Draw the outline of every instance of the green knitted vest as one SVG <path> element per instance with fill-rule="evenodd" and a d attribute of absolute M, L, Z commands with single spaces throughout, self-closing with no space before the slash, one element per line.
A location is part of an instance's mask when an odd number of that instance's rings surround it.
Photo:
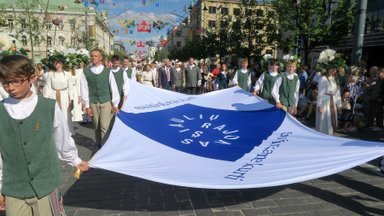
<path fill-rule="evenodd" d="M 132 68 L 130 67 L 126 70 L 127 76 L 129 79 L 132 79 Z"/>
<path fill-rule="evenodd" d="M 114 76 L 116 84 L 117 84 L 118 90 L 121 98 L 123 95 L 123 89 L 124 81 L 123 74 L 124 72 L 121 68 L 120 70 L 116 72 L 112 72 Z"/>
<path fill-rule="evenodd" d="M 261 92 L 260 97 L 266 100 L 271 103 L 274 103 L 275 101 L 272 95 L 272 90 L 275 83 L 277 79 L 280 75 L 279 74 L 276 76 L 271 76 L 268 71 L 264 73 L 263 88 Z"/>
<path fill-rule="evenodd" d="M 248 86 L 248 79 L 250 72 L 248 69 L 247 73 L 243 73 L 239 70 L 237 70 L 237 76 L 238 86 L 244 90 L 247 91 L 249 91 Z"/>
<path fill-rule="evenodd" d="M 30 116 L 22 120 L 16 120 L 10 117 L 5 109 L 3 102 L 0 102 L 0 149 L 3 161 L 3 184 L 1 193 L 7 196 L 19 198 L 30 198 L 35 197 L 42 198 L 60 186 L 61 176 L 61 171 L 53 134 L 53 127 L 55 104 L 55 100 L 39 97 L 38 102 L 34 110 Z"/>
<path fill-rule="evenodd" d="M 294 96 L 298 79 L 298 76 L 294 76 L 294 79 L 291 80 L 287 78 L 286 74 L 282 74 L 284 75 L 281 75 L 282 81 L 281 85 L 279 89 L 280 101 L 284 106 L 289 107 L 294 106 L 295 99 Z"/>
<path fill-rule="evenodd" d="M 104 67 L 103 72 L 97 75 L 93 73 L 90 69 L 91 68 L 87 68 L 84 70 L 84 74 L 86 78 L 88 83 L 89 95 L 90 103 L 105 103 L 111 101 L 111 93 L 109 83 L 109 75 L 110 71 L 108 68 Z"/>

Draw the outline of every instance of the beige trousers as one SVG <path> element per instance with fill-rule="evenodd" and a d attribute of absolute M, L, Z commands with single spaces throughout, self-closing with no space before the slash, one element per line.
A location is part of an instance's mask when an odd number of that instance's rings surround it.
<path fill-rule="evenodd" d="M 112 106 L 110 102 L 106 102 L 108 103 L 104 103 L 100 104 L 100 103 L 95 104 L 91 103 L 90 105 L 93 115 L 93 121 L 95 132 L 95 141 L 97 145 L 102 145 L 107 137 L 106 137 L 109 131 L 109 129 L 112 117 L 113 117 Z"/>
<path fill-rule="evenodd" d="M 52 213 L 49 200 L 49 195 L 46 196 L 40 199 L 36 198 L 24 199 L 20 199 L 6 196 L 5 199 L 6 216 L 50 216 L 53 214 Z"/>

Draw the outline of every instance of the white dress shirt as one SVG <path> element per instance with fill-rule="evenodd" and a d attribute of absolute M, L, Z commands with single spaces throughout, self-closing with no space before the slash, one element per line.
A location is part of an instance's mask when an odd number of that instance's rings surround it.
<path fill-rule="evenodd" d="M 232 83 L 236 85 L 238 85 L 238 77 L 237 72 L 236 72 L 232 80 Z M 248 88 L 249 89 L 251 85 L 251 74 L 250 72 L 247 80 L 247 84 Z M 237 71 L 240 71 L 242 73 L 246 73 L 250 70 L 246 69 L 243 69 L 243 68 Z"/>
<path fill-rule="evenodd" d="M 54 131 L 53 129 L 55 143 L 59 159 L 65 162 L 74 167 L 80 164 L 82 161 L 78 156 L 78 150 L 72 137 L 71 136 L 67 123 L 62 112 L 57 103 L 56 103 L 55 107 L 55 111 L 53 125 Z M 4 105 L 7 112 L 11 118 L 18 120 L 24 119 L 30 116 L 34 110 L 38 102 L 38 97 L 34 92 L 30 97 L 22 99 L 15 99 L 11 97 L 4 99 Z M 1 155 L 0 153 L 0 191 L 2 184 L 2 171 L 3 167 Z"/>
<path fill-rule="evenodd" d="M 135 81 L 137 81 L 136 72 L 137 74 L 136 69 L 136 67 L 131 68 L 132 70 L 131 79 Z M 128 66 L 127 68 L 123 68 L 123 69 L 127 74 L 127 70 L 130 68 Z"/>
<path fill-rule="evenodd" d="M 114 78 L 112 72 L 110 72 L 109 77 L 109 85 L 112 95 L 112 100 L 111 100 L 113 107 L 118 107 L 118 105 L 120 101 L 120 95 L 118 91 L 117 85 Z M 81 96 L 86 109 L 90 107 L 89 95 L 89 91 L 88 84 L 85 74 L 83 73 L 81 77 L 80 83 L 81 91 Z M 97 75 L 101 73 L 104 69 L 104 65 L 99 65 L 97 66 L 91 66 L 90 71 L 91 69 L 91 72 Z"/>
<path fill-rule="evenodd" d="M 123 87 L 122 85 L 123 91 L 123 95 L 126 96 L 128 95 L 130 88 L 129 79 L 127 75 L 126 70 L 122 69 L 123 71 Z M 115 73 L 119 71 L 120 69 L 120 67 L 116 68 L 112 68 L 111 71 L 113 73 Z"/>
<path fill-rule="evenodd" d="M 278 77 L 273 87 L 272 91 L 272 95 L 275 100 L 276 103 L 280 103 L 280 99 L 279 90 L 282 82 L 282 78 L 280 77 Z M 298 79 L 296 86 L 295 92 L 294 95 L 295 107 L 297 107 L 298 102 L 299 98 L 299 94 L 300 82 Z M 293 80 L 295 76 L 298 76 L 295 74 L 290 74 L 287 72 L 285 72 L 285 74 L 289 80 Z"/>
<path fill-rule="evenodd" d="M 263 88 L 263 84 L 265 77 L 265 73 L 262 73 L 262 74 L 258 79 L 255 84 L 254 91 L 258 92 L 259 91 Z M 268 71 L 270 72 L 266 72 L 273 77 L 274 77 L 278 75 L 278 72 Z"/>

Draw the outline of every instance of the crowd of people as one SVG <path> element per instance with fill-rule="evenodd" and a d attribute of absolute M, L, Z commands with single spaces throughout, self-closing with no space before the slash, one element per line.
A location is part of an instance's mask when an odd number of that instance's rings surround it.
<path fill-rule="evenodd" d="M 77 155 L 77 150 L 72 137 L 75 133 L 73 122 L 86 122 L 92 119 L 95 131 L 95 146 L 100 148 L 108 136 L 114 116 L 125 103 L 131 87 L 128 80 L 133 80 L 144 85 L 192 95 L 215 91 L 237 86 L 250 93 L 302 120 L 316 119 L 316 130 L 325 134 L 333 135 L 335 131 L 344 132 L 355 132 L 363 126 L 376 130 L 383 130 L 384 74 L 384 68 L 370 67 L 368 71 L 363 67 L 352 66 L 344 67 L 329 63 L 321 70 L 315 67 L 311 69 L 292 59 L 284 61 L 270 58 L 265 65 L 251 64 L 246 58 L 240 59 L 239 63 L 234 65 L 219 61 L 211 62 L 204 59 L 198 61 L 191 57 L 187 62 L 165 59 L 160 63 L 137 62 L 127 57 L 112 56 L 109 60 L 103 59 L 101 50 L 94 49 L 90 51 L 90 64 L 88 65 L 81 61 L 69 66 L 64 59 L 57 58 L 53 60 L 53 67 L 46 72 L 42 64 L 33 65 L 25 56 L 8 56 L 0 60 L 0 79 L 1 83 L 0 94 L 2 98 L 0 117 L 1 121 L 7 121 L 19 131 L 11 131 L 1 123 L 2 143 L 16 142 L 20 144 L 20 149 L 15 151 L 9 146 L 1 146 L 3 177 L 3 194 L 0 198 L 0 209 L 4 204 L 4 194 L 6 198 L 7 210 L 17 212 L 24 203 L 26 197 L 33 197 L 37 194 L 37 199 L 46 198 L 44 205 L 36 201 L 34 208 L 45 205 L 44 211 L 51 211 L 45 206 L 60 205 L 60 203 L 52 203 L 51 197 L 59 195 L 57 175 L 59 171 L 54 152 L 59 152 L 59 158 L 82 171 L 89 170 L 88 161 L 82 161 Z M 13 158 L 24 158 L 23 150 L 29 143 L 33 144 L 48 145 L 55 143 L 56 151 L 52 149 L 48 152 L 38 152 L 41 157 L 25 161 L 26 165 Z M 14 188 L 12 180 L 21 177 L 9 170 L 24 170 L 27 174 L 31 163 L 41 164 L 30 169 L 47 169 L 39 172 L 45 173 L 47 177 L 35 176 L 40 182 L 35 185 L 29 175 L 23 176 L 19 186 Z M 31 148 L 28 153 L 36 152 Z M 20 127 L 24 122 L 27 127 Z M 42 161 L 50 166 L 42 165 Z M 18 141 L 14 137 L 21 137 Z"/>
<path fill-rule="evenodd" d="M 116 55 L 107 60 L 100 55 L 92 57 L 92 53 L 101 53 L 98 49 L 91 51 L 91 63 L 88 67 L 81 61 L 64 70 L 65 59 L 54 59 L 52 70 L 44 72 L 44 67 L 41 63 L 36 66 L 36 80 L 33 91 L 37 94 L 57 101 L 67 121 L 71 134 L 75 133 L 72 122 L 87 121 L 92 117 L 97 133 L 95 144 L 101 146 L 113 116 L 124 104 L 130 89 L 128 79 L 150 86 L 192 95 L 238 86 L 246 91 L 259 96 L 267 102 L 285 110 L 300 120 L 307 121 L 311 119 L 316 119 L 316 129 L 321 132 L 332 135 L 335 131 L 352 133 L 363 127 L 379 130 L 383 129 L 384 69 L 373 66 L 367 70 L 363 67 L 351 66 L 342 67 L 330 64 L 320 72 L 317 67 L 309 68 L 293 60 L 280 60 L 271 58 L 265 65 L 250 63 L 246 58 L 240 59 L 237 65 L 232 65 L 228 62 L 210 61 L 206 59 L 196 60 L 192 58 L 185 62 L 164 58 L 161 63 L 155 62 L 150 63 L 134 61 L 128 57 L 120 57 Z M 106 74 L 103 81 L 98 80 L 95 84 L 92 76 L 96 74 Z M 105 110 L 113 110 L 110 116 L 104 118 Z M 99 101 L 103 106 L 95 105 L 96 97 Z M 99 95 L 93 97 L 91 93 L 104 95 L 101 100 Z M 3 88 L 0 95 L 7 96 Z M 112 107 L 104 107 L 112 103 Z M 102 117 L 98 116 L 100 111 Z"/>

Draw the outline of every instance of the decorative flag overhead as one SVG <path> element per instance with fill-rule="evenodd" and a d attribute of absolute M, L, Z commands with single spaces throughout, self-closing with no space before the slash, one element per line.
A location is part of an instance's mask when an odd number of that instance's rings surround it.
<path fill-rule="evenodd" d="M 154 21 L 152 24 L 153 28 L 158 30 L 162 30 L 168 23 L 166 23 L 160 20 L 156 20 L 158 21 Z"/>
<path fill-rule="evenodd" d="M 123 108 L 118 114 L 109 138 L 104 146 L 94 156 L 90 162 L 91 166 L 163 183 L 190 187 L 220 189 L 232 189 L 266 187 L 289 184 L 327 176 L 359 165 L 384 155 L 384 143 L 348 139 L 321 134 L 303 125 L 285 112 L 236 87 L 200 95 L 188 95 L 146 86 L 136 82 L 130 82 L 131 87 L 130 94 Z"/>
<path fill-rule="evenodd" d="M 149 22 L 144 20 L 138 23 L 136 23 L 136 27 L 138 32 L 140 33 L 141 32 L 149 32 L 147 33 L 151 32 L 152 25 L 151 22 Z"/>
<path fill-rule="evenodd" d="M 145 41 L 144 43 L 141 39 L 140 41 L 136 41 L 136 46 L 139 48 L 144 48 L 145 46 Z"/>

